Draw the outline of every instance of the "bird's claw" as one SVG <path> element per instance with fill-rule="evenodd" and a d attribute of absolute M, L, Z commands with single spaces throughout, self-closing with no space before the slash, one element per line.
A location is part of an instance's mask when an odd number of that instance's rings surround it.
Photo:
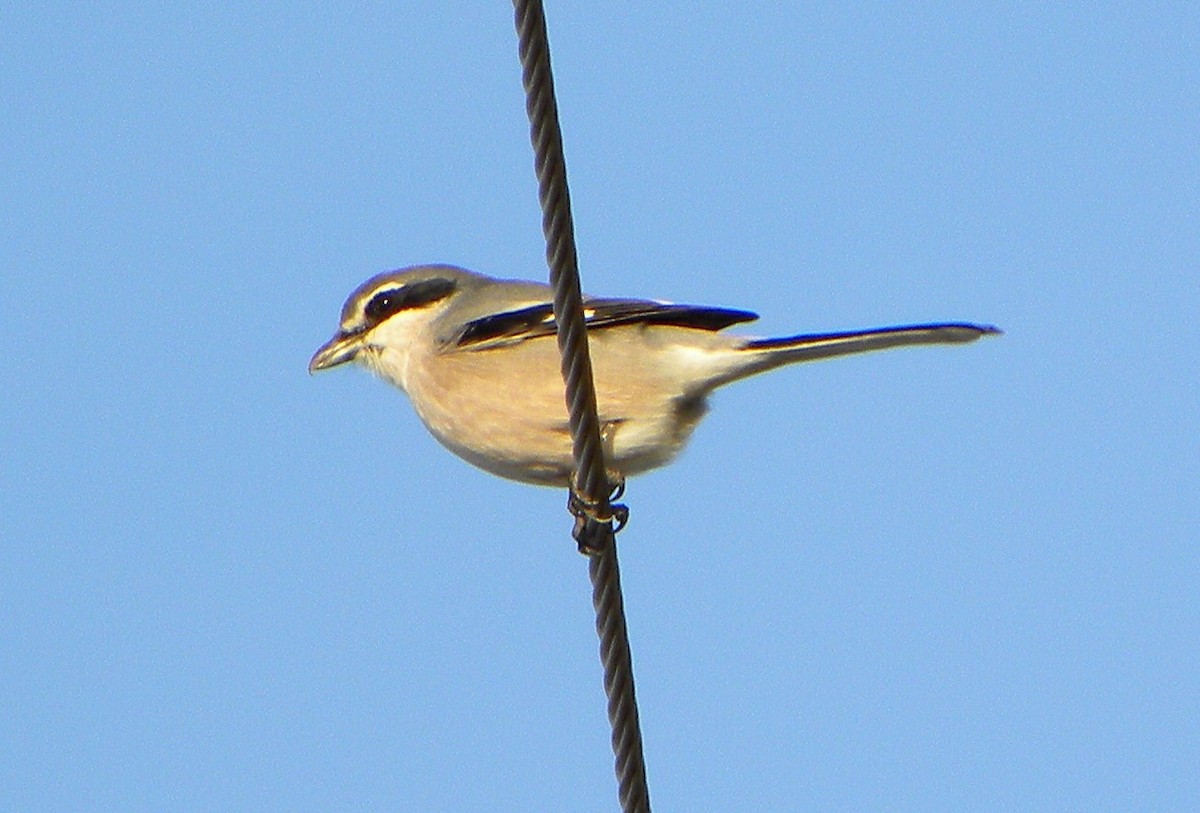
<path fill-rule="evenodd" d="M 573 483 L 570 488 L 567 507 L 569 512 L 576 518 L 572 534 L 579 544 L 580 552 L 586 555 L 596 555 L 602 552 L 602 547 L 595 546 L 587 536 L 587 528 L 589 521 L 605 525 L 611 525 L 611 533 L 616 534 L 624 528 L 629 518 L 629 510 L 627 505 L 611 502 L 623 496 L 625 489 L 625 477 L 617 477 L 607 500 L 591 500 L 580 495 Z"/>

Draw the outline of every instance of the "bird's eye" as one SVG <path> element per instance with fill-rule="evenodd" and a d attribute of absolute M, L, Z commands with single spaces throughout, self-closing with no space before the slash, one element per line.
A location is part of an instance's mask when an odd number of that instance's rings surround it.
<path fill-rule="evenodd" d="M 435 278 L 411 283 L 399 287 L 382 290 L 371 297 L 364 309 L 364 315 L 371 325 L 378 324 L 401 310 L 423 307 L 434 303 L 448 296 L 454 291 L 456 284 L 452 279 Z"/>
<path fill-rule="evenodd" d="M 378 293 L 373 296 L 364 308 L 364 314 L 372 323 L 377 324 L 403 307 L 402 289 L 390 289 Z"/>

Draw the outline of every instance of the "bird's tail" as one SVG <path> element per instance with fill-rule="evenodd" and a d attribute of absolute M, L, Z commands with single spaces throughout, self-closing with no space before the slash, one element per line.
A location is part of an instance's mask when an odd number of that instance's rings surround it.
<path fill-rule="evenodd" d="M 937 323 L 877 328 L 835 333 L 807 334 L 779 338 L 751 339 L 739 349 L 740 363 L 716 384 L 722 384 L 781 366 L 794 363 L 817 360 L 852 354 L 914 345 L 957 344 L 972 342 L 986 335 L 1001 334 L 1000 330 L 992 326 L 963 323 Z"/>

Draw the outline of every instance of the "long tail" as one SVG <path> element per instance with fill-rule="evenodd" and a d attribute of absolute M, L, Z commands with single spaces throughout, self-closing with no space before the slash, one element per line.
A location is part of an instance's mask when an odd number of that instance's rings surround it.
<path fill-rule="evenodd" d="M 984 336 L 1002 334 L 1000 330 L 993 326 L 964 323 L 938 323 L 877 328 L 845 332 L 818 334 L 805 334 L 788 337 L 749 340 L 740 350 L 750 357 L 727 377 L 722 377 L 721 384 L 787 364 L 817 360 L 852 354 L 912 345 L 957 344 L 972 342 Z"/>

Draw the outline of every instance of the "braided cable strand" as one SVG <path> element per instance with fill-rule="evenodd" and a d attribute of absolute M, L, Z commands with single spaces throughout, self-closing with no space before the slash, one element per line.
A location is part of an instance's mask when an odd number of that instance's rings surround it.
<path fill-rule="evenodd" d="M 534 151 L 551 283 L 554 291 L 553 302 L 577 472 L 575 482 L 579 495 L 594 505 L 600 517 L 610 514 L 610 486 L 604 466 L 591 365 L 588 351 L 562 143 L 552 78 L 542 0 L 514 0 L 516 29 Z M 621 807 L 627 813 L 650 810 L 640 730 L 612 524 L 588 519 L 575 535 L 582 551 L 587 551 L 606 692 Z"/>
<path fill-rule="evenodd" d="M 553 85 L 542 3 L 514 0 L 527 111 L 535 154 L 535 169 L 539 184 L 539 199 L 543 213 L 543 231 L 547 244 L 546 253 L 553 290 L 553 307 L 558 327 L 557 338 L 562 361 L 574 455 L 577 464 L 576 487 L 582 497 L 604 509 L 610 492 L 603 464 L 591 366 L 584 323 L 573 226 L 560 129 Z"/>
<path fill-rule="evenodd" d="M 612 731 L 611 742 L 615 757 L 615 769 L 619 785 L 619 799 L 624 812 L 650 811 L 642 741 L 633 678 L 632 667 L 615 544 L 611 544 L 601 553 L 589 558 L 589 574 L 593 588 L 593 604 L 596 615 L 596 626 L 600 641 L 600 655 L 604 670 L 604 685 L 608 701 L 608 714 Z"/>

